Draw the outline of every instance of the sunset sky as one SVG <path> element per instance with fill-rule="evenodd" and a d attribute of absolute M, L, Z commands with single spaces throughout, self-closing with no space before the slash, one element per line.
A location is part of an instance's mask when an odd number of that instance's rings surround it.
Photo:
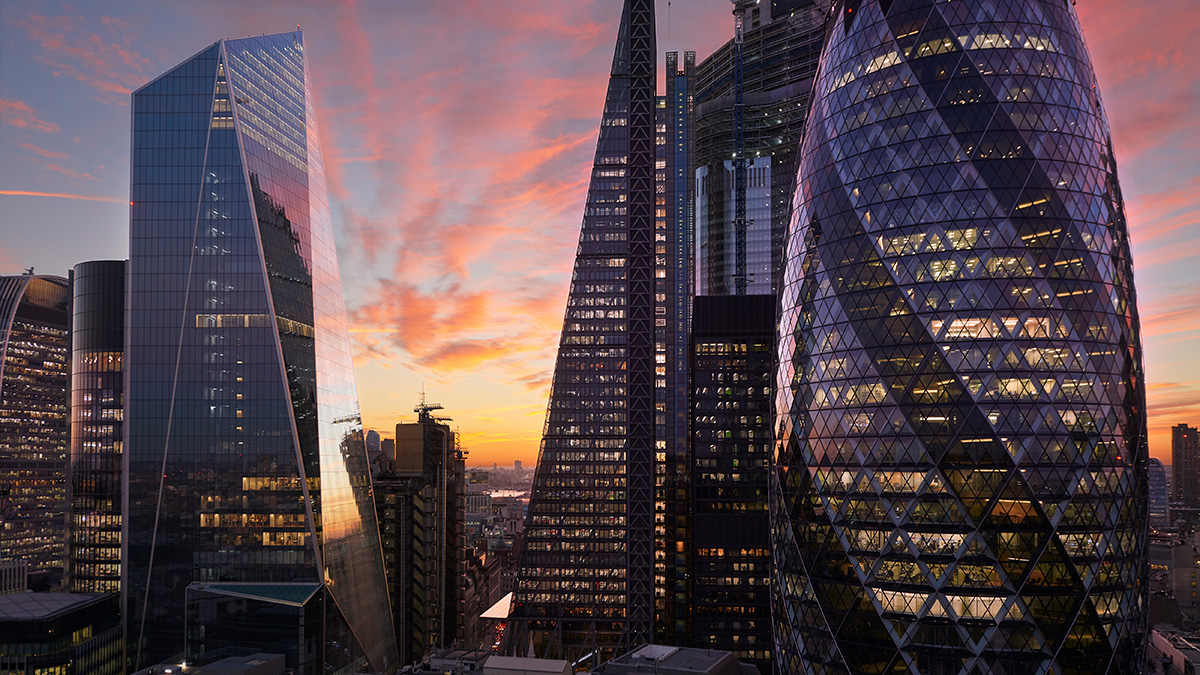
<path fill-rule="evenodd" d="M 130 92 L 218 39 L 303 28 L 317 105 L 356 359 L 364 425 L 390 437 L 396 421 L 409 421 L 422 387 L 460 426 L 472 465 L 535 461 L 620 8 L 621 0 L 412 2 L 307 0 L 78 3 L 13 0 L 0 3 L 0 274 L 13 274 L 33 265 L 38 273 L 63 274 L 78 261 L 128 257 Z M 1132 234 L 1146 361 L 1152 454 L 1170 463 L 1170 425 L 1200 425 L 1200 68 L 1200 17 L 1193 0 L 1077 0 L 1109 117 Z M 729 0 L 658 0 L 659 52 L 694 50 L 701 59 L 727 39 L 732 25 Z"/>

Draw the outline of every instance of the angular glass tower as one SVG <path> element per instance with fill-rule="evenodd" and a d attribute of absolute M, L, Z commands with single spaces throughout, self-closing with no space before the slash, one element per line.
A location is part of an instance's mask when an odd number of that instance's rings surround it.
<path fill-rule="evenodd" d="M 655 31 L 653 0 L 625 0 L 553 380 L 542 445 L 527 517 L 507 641 L 510 649 L 525 654 L 531 643 L 537 655 L 574 659 L 594 652 L 602 660 L 627 647 L 650 641 L 653 622 L 655 414 L 654 326 L 655 288 Z"/>
<path fill-rule="evenodd" d="M 800 159 L 781 304 L 774 523 L 776 652 L 782 673 L 1140 673 L 1146 626 L 1147 456 L 1141 350 L 1128 237 L 1109 131 L 1072 3 L 1055 0 L 840 0 L 834 5 Z"/>
<path fill-rule="evenodd" d="M 321 654 L 300 649 L 298 671 L 395 670 L 396 653 L 360 418 L 320 144 L 301 33 L 297 32 L 218 42 L 133 93 L 130 292 L 128 299 L 126 453 L 128 478 L 124 593 L 131 656 L 139 668 L 184 650 L 185 589 L 191 584 L 253 584 L 255 597 L 286 597 L 297 584 L 319 584 L 324 613 Z"/>

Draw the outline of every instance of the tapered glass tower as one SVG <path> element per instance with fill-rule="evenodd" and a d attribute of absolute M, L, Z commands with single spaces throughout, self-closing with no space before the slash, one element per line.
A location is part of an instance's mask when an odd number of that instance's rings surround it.
<path fill-rule="evenodd" d="M 536 655 L 562 658 L 611 657 L 618 649 L 650 641 L 653 622 L 655 413 L 654 368 L 655 216 L 655 29 L 653 0 L 625 0 L 557 359 L 540 455 L 527 517 L 508 638 L 510 648 L 524 655 L 532 644 Z"/>
<path fill-rule="evenodd" d="M 126 360 L 127 502 L 125 600 L 130 655 L 138 668 L 185 650 L 218 648 L 268 632 L 268 618 L 290 627 L 277 637 L 288 640 L 289 667 L 303 673 L 396 668 L 396 652 L 364 445 L 323 165 L 302 35 L 297 32 L 218 42 L 133 93 L 130 286 Z M 195 615 L 203 633 L 184 635 L 184 615 Z M 254 627 L 257 632 L 229 630 L 219 622 Z M 209 603 L 222 606 L 218 614 L 205 613 Z"/>
<path fill-rule="evenodd" d="M 1129 242 L 1109 132 L 1072 3 L 1055 0 L 838 0 L 831 18 L 801 153 L 782 297 L 777 388 L 777 470 L 774 490 L 776 651 L 782 672 L 923 673 L 1140 673 L 1146 623 L 1146 465 L 1144 387 Z"/>

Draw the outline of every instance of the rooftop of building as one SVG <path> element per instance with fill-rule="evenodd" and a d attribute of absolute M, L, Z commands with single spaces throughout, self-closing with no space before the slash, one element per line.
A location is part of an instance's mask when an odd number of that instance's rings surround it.
<path fill-rule="evenodd" d="M 0 596 L 0 622 L 42 620 L 50 619 L 72 612 L 96 602 L 102 601 L 109 596 L 97 593 L 80 594 L 76 593 L 14 593 Z"/>
<path fill-rule="evenodd" d="M 671 647 L 649 644 L 617 657 L 603 664 L 596 672 L 608 675 L 628 675 L 632 673 L 652 673 L 656 675 L 741 675 L 757 673 L 757 669 L 750 665 L 743 664 L 736 659 L 731 652 L 715 650 Z"/>

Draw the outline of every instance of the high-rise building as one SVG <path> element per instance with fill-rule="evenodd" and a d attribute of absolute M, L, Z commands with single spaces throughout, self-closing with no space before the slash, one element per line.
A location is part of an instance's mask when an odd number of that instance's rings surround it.
<path fill-rule="evenodd" d="M 771 674 L 772 630 L 770 608 L 770 531 L 768 513 L 769 458 L 771 426 L 771 370 L 774 359 L 775 297 L 770 295 L 696 296 L 693 307 L 691 371 L 692 467 L 687 511 L 692 514 L 692 559 L 688 567 L 690 631 L 686 646 L 733 652 L 740 661 L 755 665 L 763 675 Z"/>
<path fill-rule="evenodd" d="M 396 424 L 395 459 L 383 463 L 382 470 L 374 478 L 373 485 L 400 664 L 411 664 L 466 637 L 464 587 L 460 586 L 460 570 L 465 570 L 468 556 L 464 540 L 465 498 L 465 457 L 459 448 L 457 434 L 431 412 L 441 406 L 428 406 L 423 402 L 417 408 L 418 422 Z"/>
<path fill-rule="evenodd" d="M 1172 426 L 1172 468 L 1173 476 L 1172 497 L 1179 505 L 1189 508 L 1200 508 L 1200 431 L 1185 424 Z"/>
<path fill-rule="evenodd" d="M 68 447 L 69 311 L 69 281 L 63 277 L 29 274 L 0 277 L 0 558 L 25 560 L 30 571 L 61 569 L 64 564 L 66 509 L 66 467 Z"/>
<path fill-rule="evenodd" d="M 398 664 L 373 504 L 322 159 L 302 34 L 298 32 L 218 41 L 133 93 L 130 243 L 125 423 L 128 476 L 124 594 L 130 656 L 138 669 L 185 650 L 222 648 L 206 607 L 237 608 L 237 614 L 214 616 L 230 625 L 251 625 L 254 617 L 286 610 L 305 614 L 271 635 L 305 635 L 305 644 L 290 647 L 288 667 L 304 673 L 355 668 L 392 672 Z M 184 635 L 184 616 L 207 620 L 205 635 Z M 318 613 L 320 634 L 313 639 L 308 611 Z M 241 636 L 227 631 L 231 647 Z"/>
<path fill-rule="evenodd" d="M 1077 18 L 1071 3 L 1044 1 L 840 0 L 834 4 L 799 159 L 795 204 L 787 238 L 778 345 L 774 519 L 776 655 L 780 672 L 1061 673 L 1136 673 L 1144 666 L 1147 602 L 1147 460 L 1144 379 L 1128 234 L 1109 132 Z"/>
<path fill-rule="evenodd" d="M 746 161 L 746 219 L 749 226 L 744 235 L 748 294 L 777 294 L 782 251 L 795 175 L 796 154 L 809 107 L 809 98 L 822 41 L 826 4 L 807 0 L 776 0 L 748 8 L 743 16 L 742 75 L 742 121 L 743 150 Z M 732 39 L 698 64 L 695 71 L 693 189 L 695 208 L 694 274 L 696 295 L 719 295 L 735 293 L 736 260 L 735 201 L 735 132 L 736 72 L 735 45 Z"/>
<path fill-rule="evenodd" d="M 1169 502 L 1169 493 L 1166 470 L 1160 459 L 1150 457 L 1148 471 L 1148 498 L 1149 518 L 1151 525 L 1160 528 L 1168 528 L 1171 524 Z"/>
<path fill-rule="evenodd" d="M 684 52 L 681 62 L 679 52 L 666 53 L 666 95 L 657 100 L 655 196 L 655 497 L 654 642 L 661 644 L 687 644 L 690 638 L 688 561 L 690 557 L 690 506 L 687 499 L 690 468 L 688 449 L 688 332 L 690 324 L 690 288 L 689 258 L 693 205 L 690 175 L 692 104 L 692 83 L 695 67 L 695 52 Z"/>
<path fill-rule="evenodd" d="M 76 265 L 71 276 L 71 381 L 67 580 L 69 589 L 75 593 L 119 593 L 121 576 L 123 405 L 126 261 L 91 261 Z"/>
<path fill-rule="evenodd" d="M 591 654 L 601 661 L 630 646 L 651 641 L 654 605 L 655 335 L 655 29 L 653 0 L 625 0 L 553 379 L 544 434 L 530 501 L 507 638 L 510 648 L 525 653 L 531 643 L 537 655 L 576 658 Z"/>

